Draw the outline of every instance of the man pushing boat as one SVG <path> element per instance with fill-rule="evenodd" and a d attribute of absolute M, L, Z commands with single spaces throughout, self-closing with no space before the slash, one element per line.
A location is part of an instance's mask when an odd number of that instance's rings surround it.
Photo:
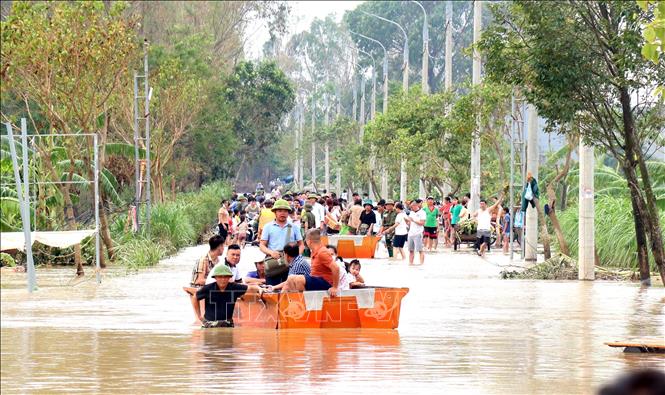
<path fill-rule="evenodd" d="M 244 300 L 248 297 L 258 301 L 261 297 L 263 292 L 257 285 L 248 285 L 232 282 L 233 273 L 227 265 L 219 264 L 212 269 L 212 276 L 215 282 L 204 286 L 195 293 L 191 295 L 191 302 L 196 315 L 201 322 L 203 327 L 233 327 L 233 314 L 236 300 L 240 298 Z M 205 307 L 205 313 L 202 315 L 199 301 L 204 299 Z"/>

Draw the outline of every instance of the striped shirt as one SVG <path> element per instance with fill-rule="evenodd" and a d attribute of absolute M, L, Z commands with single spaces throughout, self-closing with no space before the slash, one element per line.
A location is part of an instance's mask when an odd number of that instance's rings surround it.
<path fill-rule="evenodd" d="M 311 270 L 309 263 L 300 255 L 296 256 L 290 265 L 289 271 L 289 275 L 305 275 L 310 276 Z"/>

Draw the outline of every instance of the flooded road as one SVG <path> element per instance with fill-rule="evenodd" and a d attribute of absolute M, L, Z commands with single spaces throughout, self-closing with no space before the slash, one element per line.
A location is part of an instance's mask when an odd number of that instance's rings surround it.
<path fill-rule="evenodd" d="M 205 246 L 192 247 L 150 269 L 128 276 L 105 277 L 100 287 L 91 280 L 73 287 L 65 284 L 73 269 L 44 269 L 36 271 L 41 290 L 29 296 L 21 282 L 21 288 L 3 287 L 1 294 L 1 384 L 3 393 L 83 392 L 110 393 L 369 393 L 570 394 L 591 393 L 626 370 L 639 367 L 665 368 L 665 354 L 625 354 L 602 344 L 608 340 L 665 339 L 665 291 L 662 287 L 645 289 L 629 283 L 498 280 L 499 267 L 473 255 L 441 253 L 427 256 L 425 266 L 416 268 L 385 260 L 363 261 L 362 273 L 369 285 L 407 286 L 412 290 L 404 299 L 398 331 L 355 330 L 261 330 L 233 329 L 201 330 L 192 325 L 194 318 L 191 307 L 181 288 L 189 279 L 194 260 L 206 251 Z M 25 275 L 3 272 L 3 285 L 24 279 Z M 240 272 L 251 269 L 246 249 Z"/>

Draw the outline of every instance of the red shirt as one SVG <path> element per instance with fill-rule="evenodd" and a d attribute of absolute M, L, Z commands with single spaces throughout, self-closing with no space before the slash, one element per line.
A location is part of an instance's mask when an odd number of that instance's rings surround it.
<path fill-rule="evenodd" d="M 452 207 L 452 203 L 446 203 L 441 207 L 440 212 L 445 219 L 449 219 L 451 218 L 450 214 L 450 210 Z"/>
<path fill-rule="evenodd" d="M 327 281 L 331 286 L 333 283 L 333 274 L 330 265 L 332 264 L 333 260 L 331 255 L 325 246 L 321 245 L 316 249 L 311 251 L 311 277 L 320 277 Z"/>

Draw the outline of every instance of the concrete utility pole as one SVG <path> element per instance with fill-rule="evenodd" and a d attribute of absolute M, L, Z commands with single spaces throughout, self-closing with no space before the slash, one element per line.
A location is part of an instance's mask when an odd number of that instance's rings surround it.
<path fill-rule="evenodd" d="M 362 143 L 364 136 L 365 114 L 365 79 L 363 74 L 361 74 L 360 93 L 360 108 L 359 123 L 360 127 L 359 132 L 359 142 Z"/>
<path fill-rule="evenodd" d="M 365 14 L 379 19 L 397 26 L 401 31 L 404 37 L 403 56 L 403 66 L 402 70 L 403 74 L 403 89 L 406 94 L 408 92 L 409 80 L 408 72 L 409 70 L 409 57 L 408 36 L 404 28 L 396 22 L 380 16 L 362 11 Z M 400 165 L 400 200 L 404 203 L 407 193 L 407 177 L 406 166 L 407 168 L 406 158 L 402 158 Z"/>
<path fill-rule="evenodd" d="M 311 169 L 312 183 L 314 190 L 317 190 L 316 181 L 316 158 L 315 134 L 315 100 L 313 95 L 312 97 L 311 121 L 311 134 L 312 138 L 311 147 Z"/>
<path fill-rule="evenodd" d="M 355 66 L 354 69 L 352 79 L 353 102 L 352 116 L 354 121 L 358 121 L 357 114 L 357 107 L 358 93 L 357 89 L 355 71 Z"/>
<path fill-rule="evenodd" d="M 339 198 L 341 196 L 341 167 L 337 159 L 336 174 L 336 192 Z M 336 101 L 337 99 L 336 120 L 341 116 L 341 103 L 340 90 L 338 84 L 336 87 Z M 339 144 L 339 142 L 336 143 Z"/>
<path fill-rule="evenodd" d="M 304 166 L 303 145 L 302 145 L 304 133 L 305 117 L 305 108 L 304 101 L 301 101 L 300 107 L 299 132 L 299 138 L 297 158 L 298 164 L 298 175 L 299 177 L 298 184 L 301 189 L 304 187 Z"/>
<path fill-rule="evenodd" d="M 579 153 L 579 225 L 578 229 L 579 233 L 578 268 L 578 280 L 595 280 L 595 275 L 594 271 L 595 265 L 595 246 L 594 223 L 595 212 L 594 201 L 594 151 L 593 146 L 586 145 L 580 138 Z"/>
<path fill-rule="evenodd" d="M 527 104 L 527 111 L 528 132 L 527 141 L 527 172 L 531 172 L 533 177 L 538 181 L 538 116 L 537 109 L 531 104 Z M 538 238 L 538 217 L 537 210 L 529 205 L 526 214 L 526 234 L 525 257 L 526 261 L 536 262 L 537 258 Z"/>
<path fill-rule="evenodd" d="M 330 169 L 329 144 L 329 140 L 327 137 L 324 146 L 325 163 L 324 164 L 324 185 L 326 192 L 330 192 Z M 329 123 L 329 116 L 328 97 L 326 93 L 324 96 L 324 105 L 325 109 L 324 124 L 327 127 Z"/>
<path fill-rule="evenodd" d="M 383 63 L 383 113 L 387 113 L 388 99 L 388 73 L 387 52 L 385 46 L 379 41 L 367 36 L 349 30 L 350 33 L 371 41 L 379 45 L 382 49 L 384 54 Z M 381 165 L 381 195 L 383 198 L 387 198 L 388 190 L 388 179 L 385 167 Z M 375 119 L 376 91 L 376 76 L 374 71 L 373 73 L 373 87 L 374 85 L 373 94 L 372 119 Z M 375 64 L 373 58 L 373 63 Z"/>
<path fill-rule="evenodd" d="M 469 203 L 469 207 L 472 212 L 478 210 L 480 197 L 480 171 L 481 167 L 480 160 L 480 117 L 477 117 L 476 124 L 476 129 L 474 132 L 471 149 L 471 173 L 470 188 L 471 198 Z M 480 38 L 482 25 L 482 1 L 476 0 L 474 2 L 473 31 L 473 41 L 476 45 Z M 481 55 L 477 48 L 474 48 L 473 54 L 472 75 L 472 84 L 477 85 L 481 83 Z"/>
<path fill-rule="evenodd" d="M 453 64 L 452 60 L 453 44 L 452 11 L 453 13 L 452 5 L 453 5 L 451 0 L 446 1 L 445 28 L 445 57 L 444 80 L 444 87 L 446 91 L 450 91 L 452 88 L 452 74 Z M 451 187 L 448 182 L 444 181 L 443 190 L 445 196 L 451 192 Z M 444 161 L 444 174 L 449 174 L 450 168 L 448 161 Z"/>
<path fill-rule="evenodd" d="M 422 60 L 421 81 L 422 89 L 423 93 L 427 94 L 429 93 L 428 76 L 428 60 L 429 56 L 428 41 L 429 41 L 428 34 L 428 18 L 427 13 L 425 9 L 420 2 L 413 0 L 411 1 L 418 5 L 421 9 L 423 11 L 424 17 L 423 29 L 422 33 L 423 45 Z"/>
<path fill-rule="evenodd" d="M 428 77 L 428 60 L 429 56 L 428 43 L 428 21 L 427 14 L 423 6 L 418 1 L 412 0 L 412 2 L 418 5 L 423 12 L 424 18 L 422 37 L 423 41 L 422 63 L 421 78 L 422 92 L 425 94 L 429 94 Z M 425 166 L 421 164 L 419 171 L 420 175 L 419 180 L 419 198 L 425 199 L 426 193 L 425 183 L 423 177 L 425 169 Z"/>
<path fill-rule="evenodd" d="M 453 7 L 452 1 L 448 0 L 446 3 L 446 14 L 445 19 L 446 23 L 445 30 L 445 58 L 444 81 L 444 85 L 446 90 L 452 89 L 452 63 L 453 41 L 452 17 Z"/>
<path fill-rule="evenodd" d="M 298 103 L 295 114 L 295 122 L 296 124 L 294 130 L 294 138 L 295 154 L 293 176 L 294 174 L 294 181 L 296 185 L 295 189 L 299 189 L 300 185 L 299 184 L 299 173 L 298 175 L 299 167 L 299 143 L 300 145 L 299 136 L 299 129 L 302 115 L 301 110 L 300 103 Z"/>

